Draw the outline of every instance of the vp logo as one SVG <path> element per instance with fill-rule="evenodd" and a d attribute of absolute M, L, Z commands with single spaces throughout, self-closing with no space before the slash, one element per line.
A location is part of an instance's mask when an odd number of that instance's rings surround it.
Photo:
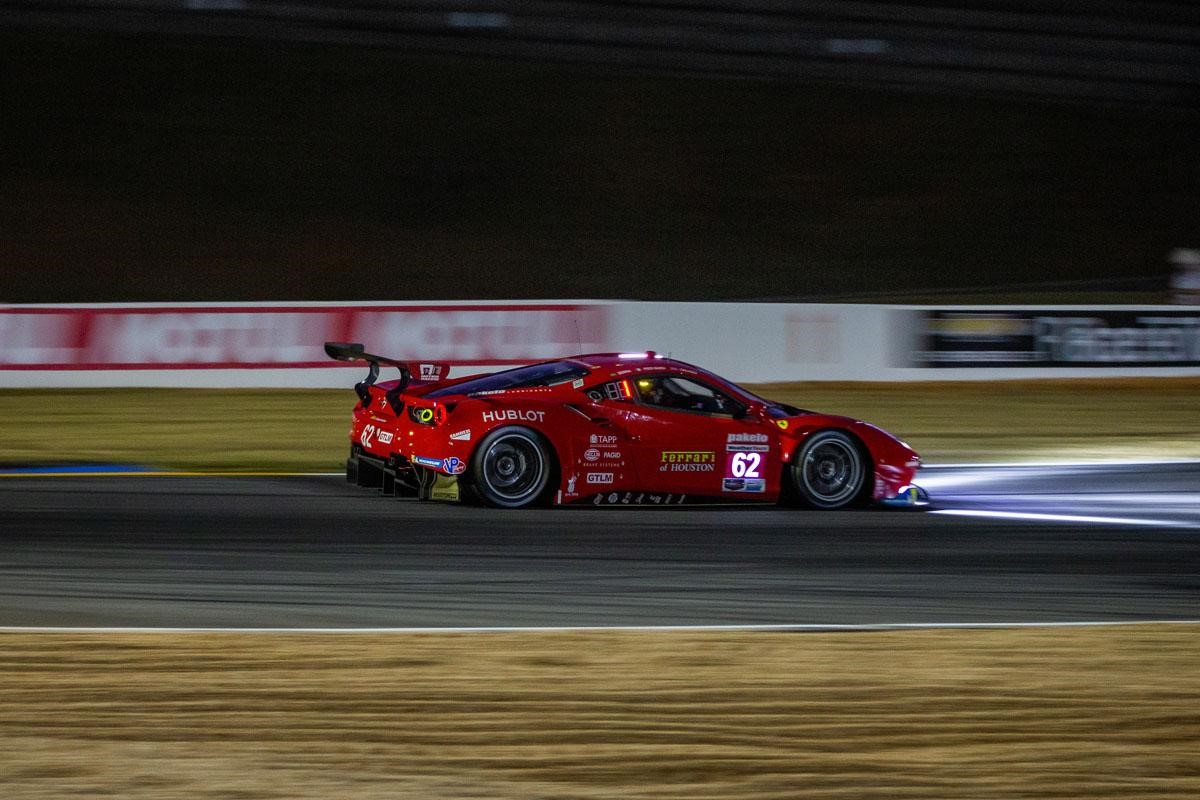
<path fill-rule="evenodd" d="M 365 447 L 370 447 L 371 444 L 377 432 L 376 426 L 368 424 L 370 425 L 365 426 L 360 435 L 360 442 Z"/>

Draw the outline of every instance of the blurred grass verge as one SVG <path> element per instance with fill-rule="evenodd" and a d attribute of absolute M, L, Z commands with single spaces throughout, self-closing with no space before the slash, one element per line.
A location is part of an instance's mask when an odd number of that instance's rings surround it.
<path fill-rule="evenodd" d="M 983 383 L 793 383 L 750 387 L 765 396 L 807 408 L 861 418 L 883 427 L 910 443 L 928 463 L 975 461 L 1097 460 L 1109 458 L 1200 458 L 1200 378 L 1018 381 Z M 23 390 L 0 390 L 0 464 L 45 464 L 75 462 L 138 464 L 184 470 L 339 471 L 348 448 L 347 433 L 354 394 L 346 390 L 215 390 L 179 389 Z"/>
<path fill-rule="evenodd" d="M 0 633 L 0 780 L 5 797 L 242 798 L 593 798 L 894 800 L 898 798 L 1196 798 L 1200 788 L 1200 626 L 1161 624 L 1129 627 L 851 633 L 629 632 L 438 634 L 162 634 Z"/>

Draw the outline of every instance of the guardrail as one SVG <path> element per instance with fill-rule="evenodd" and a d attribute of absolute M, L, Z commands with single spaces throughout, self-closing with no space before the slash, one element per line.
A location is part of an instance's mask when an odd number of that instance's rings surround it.
<path fill-rule="evenodd" d="M 353 383 L 362 371 L 327 359 L 321 347 L 328 340 L 365 342 L 372 351 L 405 360 L 432 360 L 449 363 L 458 374 L 580 353 L 650 349 L 704 366 L 739 381 L 887 381 L 1200 375 L 1200 307 L 1148 306 L 939 307 L 841 304 L 664 303 L 565 300 L 536 302 L 128 304 L 122 305 L 0 305 L 0 387 L 241 386 L 345 387 Z"/>

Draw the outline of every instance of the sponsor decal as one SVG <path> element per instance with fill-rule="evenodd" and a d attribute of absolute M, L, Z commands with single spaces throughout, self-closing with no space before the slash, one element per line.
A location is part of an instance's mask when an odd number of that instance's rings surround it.
<path fill-rule="evenodd" d="M 586 483 L 590 485 L 603 484 L 612 484 L 614 481 L 614 473 L 610 472 L 604 472 L 600 473 L 587 473 L 586 478 Z"/>
<path fill-rule="evenodd" d="M 544 422 L 545 411 L 540 411 L 505 409 L 507 410 L 489 411 L 484 411 L 481 416 L 483 422 L 523 421 L 530 422 Z"/>
<path fill-rule="evenodd" d="M 465 429 L 450 435 L 449 439 L 456 441 L 470 441 L 472 437 L 472 433 L 470 429 Z"/>
<path fill-rule="evenodd" d="M 712 451 L 663 451 L 661 454 L 661 459 L 663 463 L 715 463 L 715 453 Z"/>
<path fill-rule="evenodd" d="M 433 469 L 442 469 L 443 465 L 443 459 L 439 459 L 420 456 L 413 456 L 411 460 L 414 464 Z"/>
<path fill-rule="evenodd" d="M 746 452 L 767 453 L 770 449 L 769 445 L 747 444 L 729 444 L 725 446 L 727 452 Z"/>
<path fill-rule="evenodd" d="M 711 451 L 662 451 L 660 472 L 715 472 L 715 453 Z"/>
<path fill-rule="evenodd" d="M 602 493 L 595 495 L 592 501 L 594 505 L 615 505 L 619 504 L 640 505 L 661 505 L 684 504 L 687 495 L 682 495 L 650 493 L 638 493 L 628 492 L 624 494 L 614 492 L 606 494 Z"/>
<path fill-rule="evenodd" d="M 599 460 L 601 456 L 600 451 L 594 448 L 590 448 L 584 452 L 584 459 L 590 462 L 594 462 Z"/>
<path fill-rule="evenodd" d="M 572 381 L 572 388 L 578 389 L 583 387 L 584 383 L 585 383 L 584 379 L 580 378 Z"/>
<path fill-rule="evenodd" d="M 604 451 L 602 454 L 603 459 L 607 461 L 619 461 L 624 457 L 620 451 Z"/>
<path fill-rule="evenodd" d="M 573 475 L 568 479 L 567 486 L 567 494 L 574 494 L 578 475 Z"/>
<path fill-rule="evenodd" d="M 776 425 L 782 430 L 787 430 L 789 426 L 789 420 L 776 420 Z"/>
<path fill-rule="evenodd" d="M 442 365 L 438 364 L 432 364 L 422 363 L 418 365 L 419 367 L 419 380 L 425 382 L 436 382 L 441 380 Z"/>
<path fill-rule="evenodd" d="M 466 462 L 457 457 L 447 457 L 442 461 L 441 468 L 444 471 L 452 475 L 457 475 L 463 473 L 466 469 Z"/>
<path fill-rule="evenodd" d="M 616 444 L 618 437 L 614 435 L 606 435 L 592 434 L 589 438 L 589 442 L 591 445 L 604 446 L 612 446 Z"/>
<path fill-rule="evenodd" d="M 388 445 L 392 443 L 394 436 L 392 431 L 379 430 L 378 435 L 378 440 L 380 444 Z"/>
<path fill-rule="evenodd" d="M 360 441 L 363 446 L 369 448 L 378 430 L 375 425 L 367 424 L 360 433 Z"/>
<path fill-rule="evenodd" d="M 727 437 L 727 443 L 753 443 L 764 444 L 769 442 L 769 438 L 766 434 L 758 433 L 730 433 Z"/>
<path fill-rule="evenodd" d="M 765 491 L 765 479 L 757 478 L 725 478 L 723 481 L 723 491 L 730 492 L 747 492 L 760 493 Z"/>

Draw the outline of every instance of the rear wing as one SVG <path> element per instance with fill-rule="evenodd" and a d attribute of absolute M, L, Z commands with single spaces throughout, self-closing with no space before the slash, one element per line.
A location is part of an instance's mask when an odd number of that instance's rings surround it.
<path fill-rule="evenodd" d="M 364 380 L 356 384 L 354 388 L 365 409 L 371 402 L 369 387 L 375 383 L 379 375 L 380 365 L 394 366 L 399 370 L 401 378 L 398 384 L 386 393 L 387 402 L 397 415 L 404 406 L 399 400 L 399 396 L 412 381 L 415 373 L 418 382 L 431 383 L 441 381 L 448 373 L 449 365 L 433 362 L 415 363 L 402 361 L 365 352 L 364 344 L 358 343 L 325 342 L 324 350 L 332 359 L 349 362 L 366 361 L 369 366 L 368 374 Z"/>

